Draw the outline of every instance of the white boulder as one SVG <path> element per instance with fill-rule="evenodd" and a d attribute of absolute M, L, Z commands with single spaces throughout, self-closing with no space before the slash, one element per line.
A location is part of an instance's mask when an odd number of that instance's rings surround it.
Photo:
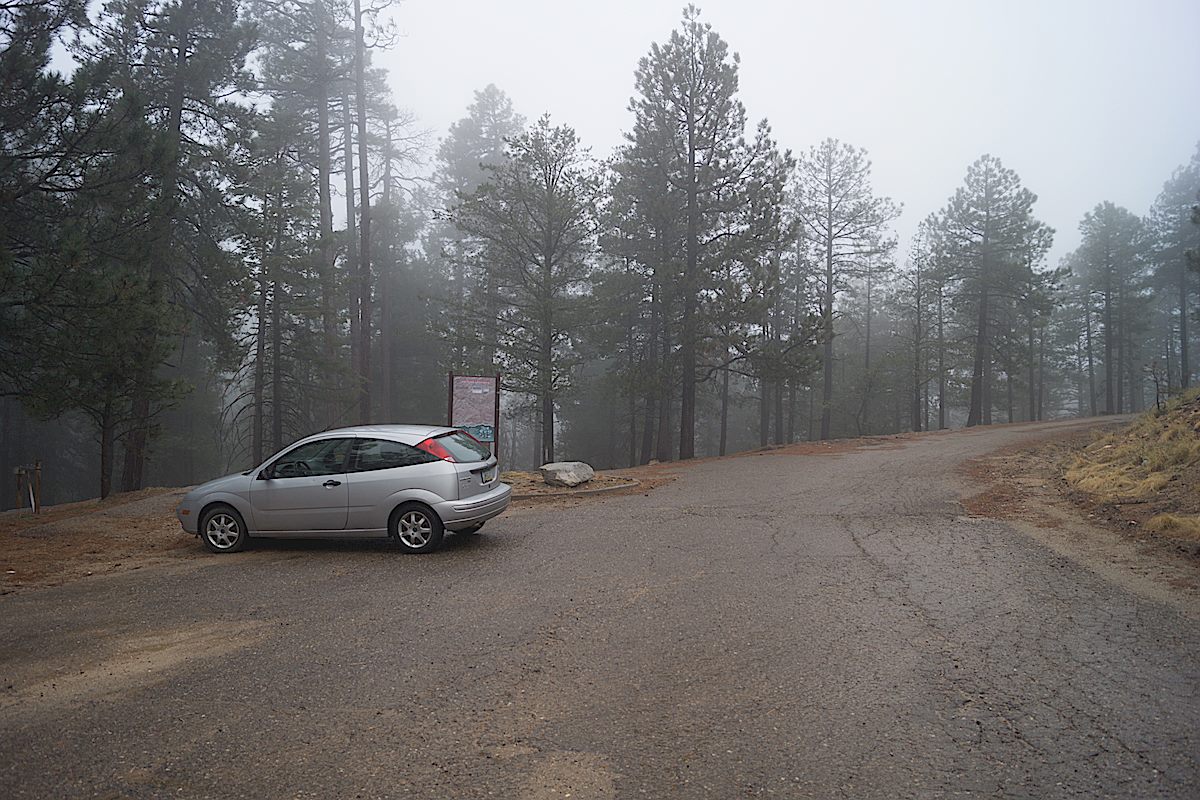
<path fill-rule="evenodd" d="M 589 481 L 594 477 L 595 473 L 592 467 L 586 463 L 578 461 L 568 461 L 564 462 L 555 462 L 542 465 L 539 469 L 543 480 L 548 485 L 553 486 L 574 487 Z"/>

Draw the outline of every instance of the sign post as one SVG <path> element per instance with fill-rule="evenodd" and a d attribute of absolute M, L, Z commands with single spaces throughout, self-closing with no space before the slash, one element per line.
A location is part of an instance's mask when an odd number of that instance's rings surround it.
<path fill-rule="evenodd" d="M 25 466 L 19 466 L 13 469 L 16 480 L 16 509 L 22 509 L 24 504 L 24 493 L 28 493 L 29 506 L 35 515 L 41 513 L 41 461 L 36 461 L 33 467 Z"/>
<path fill-rule="evenodd" d="M 501 374 L 497 373 L 493 376 L 473 376 L 455 375 L 452 371 L 449 375 L 449 389 L 447 413 L 447 425 L 465 430 L 481 442 L 490 443 L 495 455 L 499 456 L 500 404 Z"/>

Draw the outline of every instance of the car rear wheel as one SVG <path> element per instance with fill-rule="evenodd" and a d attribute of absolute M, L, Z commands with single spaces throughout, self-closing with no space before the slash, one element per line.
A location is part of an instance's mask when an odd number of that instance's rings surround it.
<path fill-rule="evenodd" d="M 401 506 L 392 514 L 391 534 L 406 553 L 426 553 L 437 549 L 442 541 L 444 531 L 442 520 L 428 507 L 413 503 Z"/>
<path fill-rule="evenodd" d="M 215 553 L 228 553 L 242 550 L 248 538 L 244 521 L 236 510 L 228 506 L 214 506 L 204 512 L 200 522 L 200 536 L 207 549 Z"/>

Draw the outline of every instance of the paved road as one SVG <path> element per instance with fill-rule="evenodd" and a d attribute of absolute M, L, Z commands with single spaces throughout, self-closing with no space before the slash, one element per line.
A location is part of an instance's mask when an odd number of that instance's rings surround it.
<path fill-rule="evenodd" d="M 1187 604 L 1162 604 L 1129 593 L 1000 522 L 962 517 L 962 461 L 1045 432 L 1045 425 L 918 437 L 903 444 L 830 456 L 757 456 L 700 463 L 655 492 L 559 509 L 520 510 L 431 557 L 408 557 L 373 543 L 268 543 L 238 557 L 208 557 L 197 548 L 195 561 L 0 599 L 0 797 L 651 797 L 1196 797 L 1200 758 L 1200 619 Z"/>

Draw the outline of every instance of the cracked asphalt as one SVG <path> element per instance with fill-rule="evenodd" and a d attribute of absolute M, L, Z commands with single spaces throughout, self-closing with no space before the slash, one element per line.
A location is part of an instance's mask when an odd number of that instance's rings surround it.
<path fill-rule="evenodd" d="M 1200 759 L 1200 612 L 1188 597 L 1170 603 L 1125 589 L 1002 521 L 964 516 L 964 461 L 1069 425 L 1051 424 L 930 435 L 832 455 L 763 455 L 699 462 L 656 491 L 559 507 L 523 508 L 494 521 L 477 537 L 454 537 L 436 556 L 406 557 L 383 542 L 268 542 L 235 556 L 208 556 L 197 543 L 194 560 L 0 598 L 0 797 L 408 797 L 447 798 L 652 797 L 1197 797 Z"/>

